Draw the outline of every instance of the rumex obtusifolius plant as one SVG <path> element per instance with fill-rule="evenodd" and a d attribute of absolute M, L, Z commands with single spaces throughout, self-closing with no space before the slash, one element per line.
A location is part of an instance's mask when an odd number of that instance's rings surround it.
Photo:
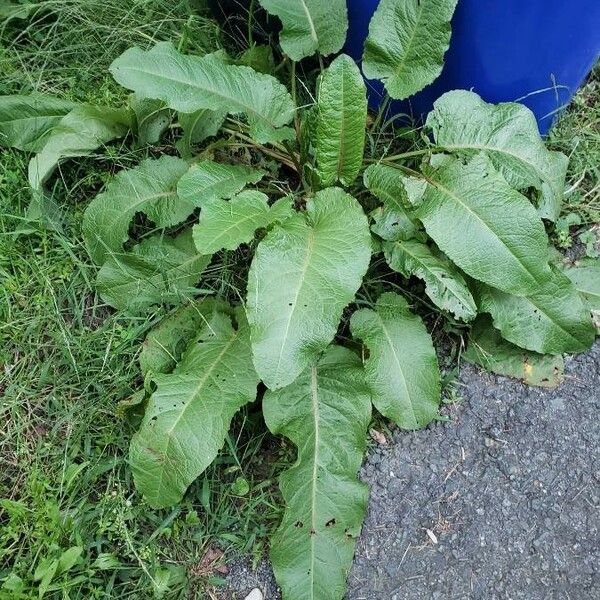
<path fill-rule="evenodd" d="M 344 0 L 260 1 L 264 8 L 281 19 L 280 44 L 284 67 L 318 54 L 322 66 L 313 103 L 298 105 L 296 89 L 221 52 L 203 56 L 184 55 L 168 44 L 128 49 L 109 69 L 116 80 L 133 93 L 124 109 L 76 104 L 42 95 L 0 97 L 0 143 L 33 153 L 28 173 L 33 195 L 31 215 L 57 227 L 54 208 L 45 184 L 61 160 L 91 153 L 101 145 L 130 135 L 140 147 L 158 143 L 175 116 L 183 132 L 176 146 L 180 156 L 152 154 L 133 169 L 119 171 L 84 211 L 83 234 L 91 258 L 98 266 L 97 291 L 115 309 L 136 313 L 158 304 L 174 308 L 147 337 L 139 358 L 146 385 L 140 395 L 145 407 L 144 418 L 131 443 L 130 462 L 137 488 L 154 508 L 178 504 L 189 486 L 218 455 L 236 411 L 256 400 L 260 382 L 266 387 L 261 403 L 268 428 L 297 446 L 297 462 L 280 477 L 286 512 L 271 542 L 271 560 L 285 600 L 341 600 L 368 498 L 367 487 L 357 479 L 373 407 L 403 429 L 421 429 L 438 416 L 441 375 L 430 333 L 395 283 L 399 276 L 423 281 L 423 299 L 453 326 L 470 331 L 466 359 L 537 385 L 556 385 L 562 374 L 562 353 L 584 351 L 596 336 L 591 312 L 599 310 L 598 263 L 565 266 L 553 260 L 544 221 L 553 222 L 560 212 L 567 158 L 545 148 L 530 110 L 518 104 L 489 105 L 470 91 L 452 91 L 439 98 L 427 119 L 420 151 L 365 158 L 365 141 L 369 127 L 365 84 L 356 62 L 341 53 L 326 65 L 323 58 L 341 51 L 348 25 Z M 456 0 L 382 0 L 373 18 L 363 60 L 364 74 L 383 81 L 390 98 L 403 99 L 423 88 L 440 74 Z M 244 293 L 233 304 L 229 296 L 199 287 L 214 257 L 242 246 L 251 254 Z M 259 167 L 213 160 L 230 139 L 244 144 L 265 159 Z M 131 224 L 141 214 L 156 227 L 153 234 L 132 240 Z M 367 275 L 383 260 L 388 265 L 374 298 Z"/>

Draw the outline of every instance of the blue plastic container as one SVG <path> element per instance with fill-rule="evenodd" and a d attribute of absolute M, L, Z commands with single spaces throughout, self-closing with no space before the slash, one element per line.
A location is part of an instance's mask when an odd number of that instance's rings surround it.
<path fill-rule="evenodd" d="M 566 106 L 600 56 L 600 0 L 459 0 L 452 24 L 452 37 L 443 72 L 438 80 L 404 103 L 394 103 L 393 112 L 409 112 L 415 117 L 421 117 L 430 111 L 433 103 L 441 94 L 452 89 L 472 89 L 488 102 L 519 101 L 528 106 L 535 114 L 542 134 L 547 133 L 557 113 Z M 361 58 L 371 16 L 379 2 L 378 0 L 348 0 L 350 27 L 345 51 L 357 60 Z M 383 94 L 382 86 L 375 82 L 369 82 L 371 107 L 377 107 Z"/>

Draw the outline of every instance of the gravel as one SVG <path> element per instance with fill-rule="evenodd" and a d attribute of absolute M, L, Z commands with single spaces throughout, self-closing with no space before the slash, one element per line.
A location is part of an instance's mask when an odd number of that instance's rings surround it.
<path fill-rule="evenodd" d="M 565 383 L 554 391 L 528 387 L 510 379 L 489 375 L 471 366 L 462 367 L 458 389 L 461 400 L 445 409 L 449 419 L 416 433 L 396 431 L 389 444 L 372 447 L 360 476 L 372 487 L 369 508 L 350 575 L 347 600 L 501 600 L 595 600 L 600 598 L 600 419 L 600 342 L 589 352 L 567 359 Z M 279 599 L 267 564 L 252 574 L 242 562 L 232 565 L 230 580 L 240 599 L 254 587 L 260 587 L 267 600 Z"/>

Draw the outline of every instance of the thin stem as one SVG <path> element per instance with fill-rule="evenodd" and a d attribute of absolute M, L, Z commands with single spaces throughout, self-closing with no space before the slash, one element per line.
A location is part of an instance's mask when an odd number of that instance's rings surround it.
<path fill-rule="evenodd" d="M 291 61 L 291 89 L 292 97 L 295 107 L 297 104 L 297 94 L 296 71 L 296 61 Z"/>
<path fill-rule="evenodd" d="M 294 116 L 294 125 L 296 132 L 297 137 L 299 136 L 300 126 L 298 115 L 297 89 L 296 70 L 296 62 L 291 60 L 291 92 L 295 111 Z"/>
<path fill-rule="evenodd" d="M 390 156 L 386 157 L 382 159 L 365 159 L 365 162 L 372 163 L 389 163 L 417 156 L 421 156 L 432 152 L 432 148 L 428 148 L 426 149 L 416 150 Z"/>
<path fill-rule="evenodd" d="M 323 58 L 321 54 L 319 52 L 317 55 L 319 63 L 320 70 L 321 74 L 325 69 Z"/>
<path fill-rule="evenodd" d="M 289 156 L 294 163 L 296 172 L 302 177 L 302 170 L 299 158 L 294 152 L 290 145 L 287 141 L 282 141 L 283 144 L 287 151 Z"/>
<path fill-rule="evenodd" d="M 249 47 L 253 47 L 253 33 L 252 28 L 253 18 L 254 4 L 254 0 L 251 0 L 248 10 L 248 21 L 247 25 L 248 29 L 247 33 L 248 37 L 248 43 Z"/>
<path fill-rule="evenodd" d="M 244 133 L 249 129 L 246 125 L 228 116 L 227 122 L 239 128 L 237 129 L 232 129 L 227 127 L 223 127 L 222 130 L 227 132 L 231 134 L 237 135 L 250 142 L 255 144 L 254 140 Z M 286 150 L 283 145 L 276 142 L 269 142 L 272 147 L 282 152 Z"/>
<path fill-rule="evenodd" d="M 274 158 L 283 164 L 284 164 L 296 172 L 300 173 L 299 166 L 299 162 L 291 150 L 284 145 L 285 150 L 289 153 L 289 157 L 278 151 L 256 143 L 250 138 L 239 132 L 226 128 L 221 130 L 250 143 L 251 146 L 265 154 Z"/>
<path fill-rule="evenodd" d="M 391 99 L 388 93 L 386 92 L 383 100 L 380 105 L 377 116 L 372 128 L 373 130 L 377 130 L 380 125 L 382 120 L 388 109 Z"/>
<path fill-rule="evenodd" d="M 427 181 L 431 185 L 435 186 L 435 182 L 429 177 L 423 173 L 419 171 L 410 168 L 403 165 L 396 164 L 395 162 L 389 162 L 383 158 L 380 162 L 389 166 L 397 169 L 402 171 L 408 175 L 420 179 Z"/>
<path fill-rule="evenodd" d="M 289 60 L 286 54 L 280 62 L 273 70 L 273 74 L 275 74 L 279 72 L 286 66 L 289 61 Z"/>

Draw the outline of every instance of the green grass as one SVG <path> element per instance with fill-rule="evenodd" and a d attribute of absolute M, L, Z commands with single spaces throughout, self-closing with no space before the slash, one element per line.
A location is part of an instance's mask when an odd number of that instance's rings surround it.
<path fill-rule="evenodd" d="M 265 432 L 259 412 L 252 407 L 237 420 L 231 438 L 216 463 L 192 487 L 183 504 L 172 511 L 151 511 L 135 491 L 127 464 L 127 447 L 137 421 L 118 405 L 142 386 L 136 355 L 144 336 L 163 312 L 135 318 L 117 314 L 102 304 L 92 289 L 96 269 L 88 259 L 79 233 L 83 207 L 113 171 L 140 161 L 142 151 L 123 154 L 109 148 L 93 157 L 63 164 L 53 188 L 57 201 L 68 209 L 64 235 L 36 228 L 22 218 L 30 198 L 26 183 L 27 162 L 23 153 L 3 152 L 0 162 L 0 473 L 0 600 L 38 598 L 40 587 L 47 586 L 46 599 L 207 598 L 208 590 L 219 586 L 218 574 L 202 567 L 202 557 L 212 544 L 261 557 L 267 533 L 277 521 L 275 475 L 287 458 Z M 194 51 L 212 50 L 220 44 L 216 25 L 180 0 L 52 0 L 29 21 L 15 21 L 0 31 L 0 93 L 46 92 L 97 103 L 118 104 L 126 94 L 107 76 L 106 67 L 121 51 L 134 44 L 146 46 L 160 39 Z M 600 221 L 600 81 L 591 79 L 551 137 L 552 145 L 572 156 L 565 213 L 579 218 L 579 228 Z M 223 266 L 221 276 L 236 285 L 234 275 Z M 76 561 L 67 561 L 69 549 Z"/>
<path fill-rule="evenodd" d="M 4 595 L 8 598 L 36 598 L 38 585 L 31 571 L 72 547 L 82 548 L 82 559 L 68 573 L 56 578 L 54 597 L 50 590 L 46 597 L 93 598 L 153 598 L 153 581 L 170 574 L 167 599 L 183 595 L 185 574 L 199 564 L 205 551 L 212 542 L 244 552 L 260 553 L 262 540 L 279 513 L 274 507 L 276 454 L 265 460 L 265 430 L 252 412 L 242 417 L 234 429 L 237 438 L 228 445 L 214 467 L 194 486 L 183 505 L 173 511 L 151 511 L 135 492 L 126 462 L 128 442 L 134 428 L 117 405 L 142 386 L 136 356 L 140 343 L 160 313 L 138 318 L 116 315 L 101 304 L 92 289 L 95 268 L 88 261 L 78 231 L 82 205 L 73 198 L 82 188 L 66 192 L 64 202 L 72 205 L 68 237 L 45 231 L 30 232 L 20 217 L 30 196 L 23 186 L 26 164 L 22 155 L 10 152 L 3 155 L 0 190 L 0 358 L 2 399 L 0 405 L 0 562 L 0 579 L 20 577 L 25 590 L 24 596 Z M 210 576 L 192 583 L 201 599 Z"/>
<path fill-rule="evenodd" d="M 600 67 L 597 67 L 586 83 L 575 97 L 569 109 L 550 134 L 549 139 L 551 146 L 565 153 L 570 158 L 567 181 L 567 187 L 562 215 L 557 224 L 555 235 L 558 245 L 568 249 L 575 244 L 581 245 L 588 256 L 595 257 L 600 256 L 600 92 Z"/>
<path fill-rule="evenodd" d="M 600 67 L 598 67 L 574 99 L 569 109 L 550 134 L 549 143 L 555 148 L 565 153 L 570 159 L 568 175 L 568 183 L 563 214 L 575 213 L 579 215 L 583 224 L 596 224 L 600 222 Z"/>
<path fill-rule="evenodd" d="M 0 27 L 0 93 L 26 93 L 34 91 L 58 94 L 82 101 L 110 101 L 125 94 L 106 74 L 106 69 L 113 59 L 130 46 L 150 47 L 155 41 L 171 41 L 179 47 L 194 52 L 212 51 L 218 44 L 219 31 L 215 22 L 206 18 L 192 7 L 203 3 L 197 0 L 47 0 L 37 3 L 44 9 L 36 11 L 26 20 L 15 19 Z"/>
<path fill-rule="evenodd" d="M 163 311 L 140 318 L 119 315 L 102 304 L 92 289 L 96 269 L 89 261 L 79 233 L 83 207 L 112 172 L 140 160 L 141 155 L 108 148 L 93 157 L 62 166 L 53 189 L 59 203 L 68 208 L 64 235 L 36 228 L 22 218 L 30 198 L 26 185 L 27 159 L 22 153 L 4 151 L 0 163 L 0 473 L 0 599 L 38 598 L 40 587 L 48 588 L 44 598 L 202 598 L 220 583 L 218 574 L 200 566 L 206 551 L 212 544 L 260 557 L 266 535 L 279 516 L 275 501 L 278 451 L 263 452 L 271 444 L 259 414 L 252 407 L 237 420 L 231 438 L 217 461 L 193 487 L 182 505 L 171 511 L 151 511 L 135 491 L 127 463 L 128 443 L 137 423 L 118 405 L 143 385 L 136 359 L 141 341 Z M 106 67 L 127 46 L 167 39 L 200 52 L 217 47 L 215 23 L 200 16 L 191 16 L 186 2 L 95 0 L 48 2 L 53 8 L 29 23 L 17 22 L 0 33 L 0 72 L 9 74 L 0 83 L 0 93 L 43 91 L 97 103 L 118 103 L 124 94 L 107 76 Z M 69 568 L 69 548 L 76 560 Z"/>

